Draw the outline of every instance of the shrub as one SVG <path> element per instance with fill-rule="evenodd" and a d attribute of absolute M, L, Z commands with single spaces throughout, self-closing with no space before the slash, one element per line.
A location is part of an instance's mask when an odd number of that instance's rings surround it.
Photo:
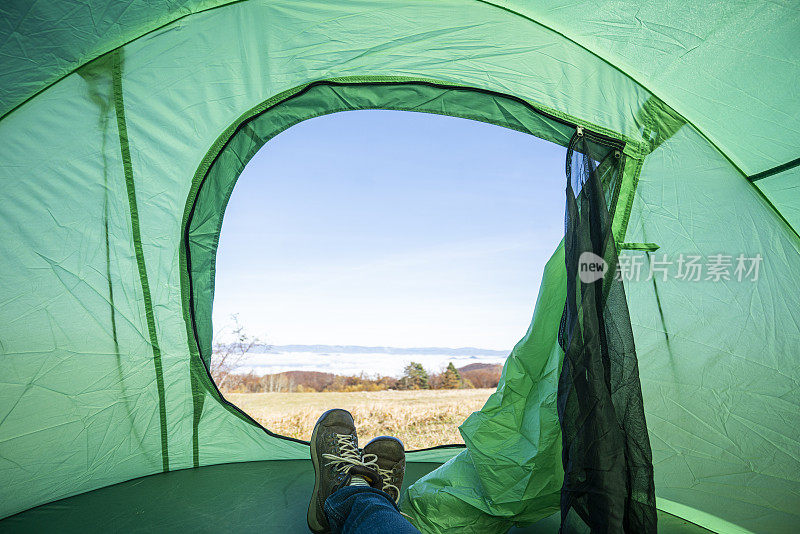
<path fill-rule="evenodd" d="M 290 392 L 339 392 L 380 391 L 390 389 L 412 390 L 429 389 L 492 388 L 497 386 L 502 366 L 487 364 L 473 364 L 457 369 L 451 362 L 442 373 L 429 374 L 420 363 L 412 362 L 405 369 L 403 377 L 399 379 L 386 376 L 370 376 L 365 374 L 346 376 L 314 371 L 290 371 L 259 376 L 251 372 L 246 374 L 229 373 L 221 389 L 226 392 L 249 393 Z"/>
<path fill-rule="evenodd" d="M 498 386 L 502 371 L 502 365 L 480 364 L 472 364 L 458 369 L 463 380 L 471 382 L 473 387 L 478 388 L 494 388 Z"/>

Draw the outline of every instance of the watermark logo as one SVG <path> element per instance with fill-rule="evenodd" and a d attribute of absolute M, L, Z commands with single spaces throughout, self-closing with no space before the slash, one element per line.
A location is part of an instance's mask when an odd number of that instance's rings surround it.
<path fill-rule="evenodd" d="M 619 254 L 616 266 L 615 279 L 622 281 L 642 281 L 659 280 L 665 282 L 669 279 L 693 282 L 725 282 L 729 281 L 746 282 L 758 282 L 763 258 L 759 253 L 751 256 L 743 254 L 733 255 L 715 254 L 705 257 L 698 255 L 680 254 L 674 259 L 668 258 L 666 254 L 657 255 Z M 580 256 L 578 263 L 578 273 L 581 281 L 587 285 L 602 279 L 610 268 L 607 263 L 601 256 L 585 250 Z"/>
<path fill-rule="evenodd" d="M 671 259 L 665 254 L 648 256 L 620 254 L 615 275 L 616 279 L 624 281 L 644 281 L 657 280 L 665 282 L 670 279 L 693 282 L 724 282 L 729 281 L 746 282 L 758 282 L 763 258 L 759 253 L 751 256 L 743 254 L 734 255 L 720 254 L 715 254 L 705 257 L 699 255 L 679 254 L 676 259 Z"/>
<path fill-rule="evenodd" d="M 603 278 L 605 273 L 609 266 L 603 258 L 591 252 L 587 251 L 580 254 L 578 265 L 579 277 L 582 282 L 587 284 L 592 283 Z"/>

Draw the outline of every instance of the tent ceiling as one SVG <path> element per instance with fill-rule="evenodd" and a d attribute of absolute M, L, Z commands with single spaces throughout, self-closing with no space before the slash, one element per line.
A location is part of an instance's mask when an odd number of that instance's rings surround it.
<path fill-rule="evenodd" d="M 524 16 L 566 36 L 633 78 L 691 121 L 749 176 L 797 158 L 800 141 L 800 91 L 795 82 L 800 76 L 800 6 L 790 0 L 770 2 L 737 1 L 707 2 L 683 0 L 635 1 L 601 0 L 590 2 L 563 0 L 542 3 L 517 0 L 497 0 L 491 3 L 509 11 L 509 16 Z M 181 17 L 231 2 L 227 0 L 88 0 L 70 0 L 58 2 L 11 3 L 0 6 L 0 51 L 4 68 L 0 70 L 0 116 L 5 115 L 27 99 L 90 60 Z M 352 4 L 352 10 L 375 9 L 373 1 Z"/>
<path fill-rule="evenodd" d="M 629 75 L 693 123 L 749 176 L 797 158 L 800 145 L 800 89 L 796 86 L 800 75 L 800 4 L 790 0 L 767 2 L 746 0 L 718 2 L 682 0 L 629 1 L 601 0 L 589 3 L 566 0 L 534 3 L 518 0 L 495 2 L 546 25 L 596 54 Z"/>

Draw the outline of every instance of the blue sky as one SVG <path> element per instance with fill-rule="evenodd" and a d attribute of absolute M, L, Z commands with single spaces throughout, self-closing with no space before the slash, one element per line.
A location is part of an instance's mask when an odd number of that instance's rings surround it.
<path fill-rule="evenodd" d="M 268 142 L 246 167 L 234 191 L 225 215 L 218 253 L 214 310 L 215 330 L 222 332 L 235 312 L 249 333 L 274 344 L 345 344 L 408 347 L 429 346 L 510 349 L 525 332 L 530 321 L 544 265 L 563 235 L 565 149 L 528 135 L 479 122 L 418 113 L 386 111 L 360 111 L 333 114 L 300 123 Z"/>

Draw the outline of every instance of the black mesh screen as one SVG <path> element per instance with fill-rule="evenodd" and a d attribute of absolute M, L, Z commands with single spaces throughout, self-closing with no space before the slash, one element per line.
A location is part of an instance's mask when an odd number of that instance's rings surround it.
<path fill-rule="evenodd" d="M 617 255 L 607 203 L 608 192 L 602 186 L 619 182 L 618 153 L 597 154 L 597 145 L 588 141 L 585 135 L 576 134 L 570 143 L 567 156 L 566 221 L 565 247 L 567 275 L 567 298 L 558 340 L 565 353 L 558 391 L 558 412 L 562 430 L 564 478 L 561 497 L 561 532 L 624 533 L 646 534 L 657 532 L 652 459 L 644 412 L 633 335 L 622 281 L 616 277 Z M 599 172 L 595 161 L 603 161 Z"/>

